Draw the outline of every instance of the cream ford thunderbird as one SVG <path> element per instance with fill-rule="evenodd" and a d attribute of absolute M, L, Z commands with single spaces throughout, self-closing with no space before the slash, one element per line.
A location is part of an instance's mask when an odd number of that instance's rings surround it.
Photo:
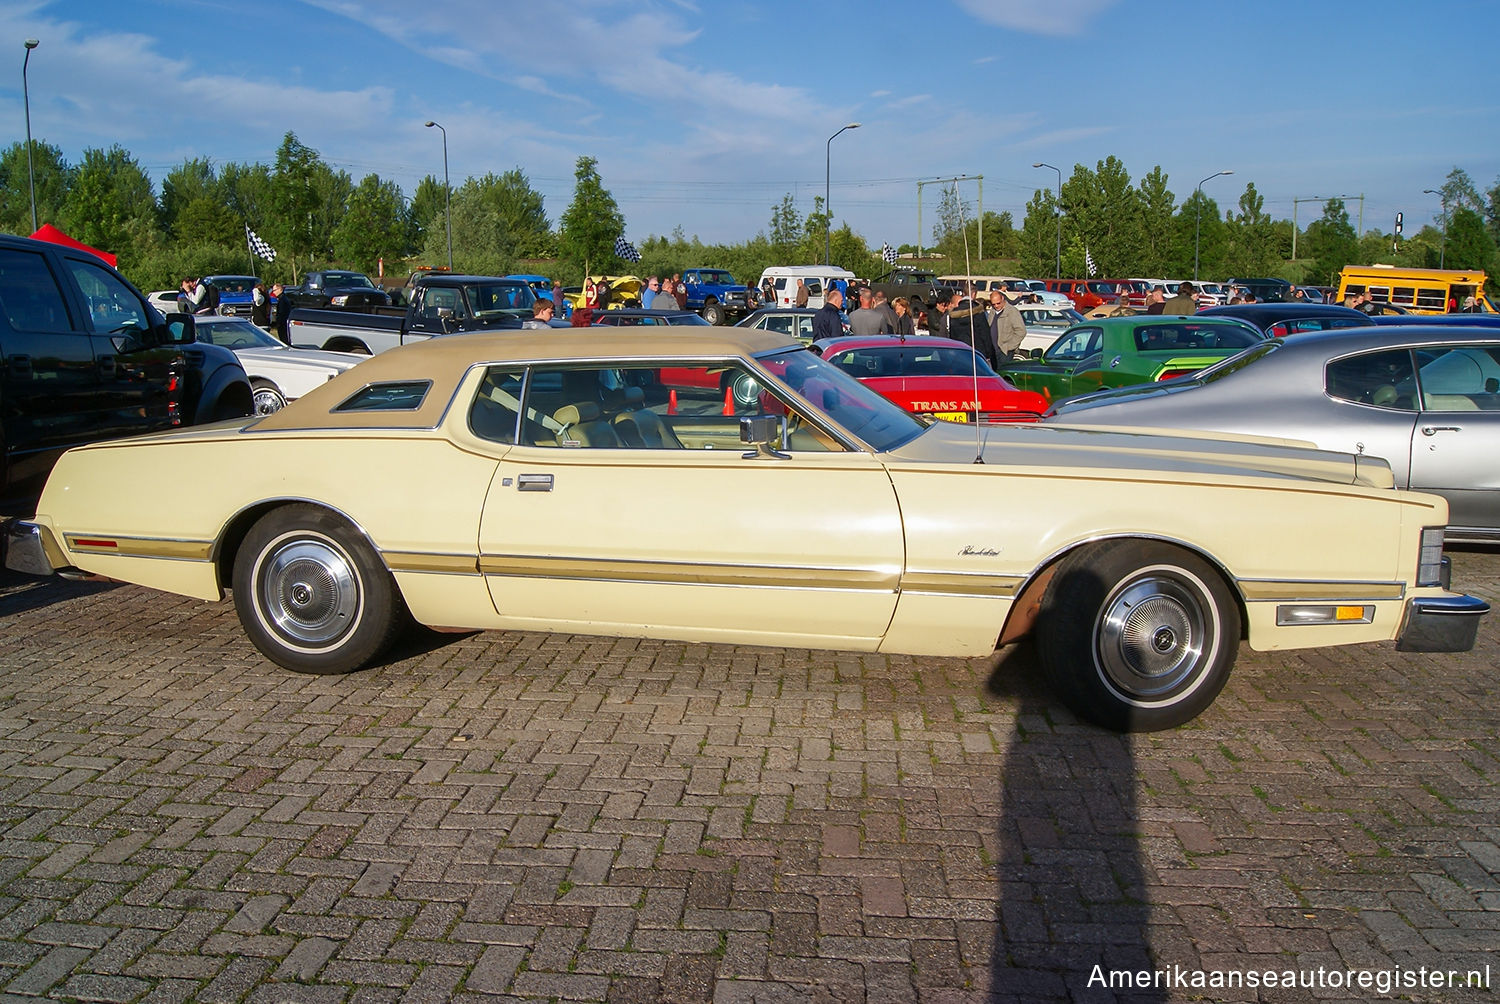
<path fill-rule="evenodd" d="M 216 601 L 230 588 L 245 632 L 267 658 L 299 673 L 344 673 L 376 659 L 409 617 L 432 627 L 535 630 L 965 657 L 1035 634 L 1040 661 L 1061 697 L 1081 715 L 1114 729 L 1157 730 L 1193 719 L 1223 688 L 1243 638 L 1256 650 L 1394 640 L 1407 652 L 1470 649 L 1485 603 L 1445 589 L 1442 498 L 1396 490 L 1385 462 L 1271 441 L 1024 426 L 971 426 L 918 420 L 783 336 L 751 329 L 549 330 L 450 336 L 380 354 L 269 416 L 72 449 L 54 468 L 33 520 L 11 526 L 7 564 L 22 570 L 100 576 Z"/>

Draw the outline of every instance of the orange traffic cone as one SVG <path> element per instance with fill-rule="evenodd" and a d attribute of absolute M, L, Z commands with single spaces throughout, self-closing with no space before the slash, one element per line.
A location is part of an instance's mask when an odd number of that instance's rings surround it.
<path fill-rule="evenodd" d="M 734 416 L 735 410 L 732 395 L 732 391 L 730 387 L 725 387 L 725 393 L 724 404 L 722 414 L 725 416 Z"/>
<path fill-rule="evenodd" d="M 676 389 L 669 390 L 668 415 L 676 415 L 678 404 Z"/>

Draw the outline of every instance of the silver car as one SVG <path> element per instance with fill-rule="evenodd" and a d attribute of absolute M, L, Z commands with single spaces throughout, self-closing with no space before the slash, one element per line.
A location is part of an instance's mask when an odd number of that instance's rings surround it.
<path fill-rule="evenodd" d="M 1450 325 L 1336 329 L 1269 340 L 1197 373 L 1170 381 L 1081 396 L 1056 405 L 1043 419 L 1050 424 L 1202 430 L 1303 440 L 1320 448 L 1383 458 L 1391 464 L 1397 486 L 1441 494 L 1450 501 L 1449 541 L 1500 542 L 1500 384 L 1500 330 Z"/>

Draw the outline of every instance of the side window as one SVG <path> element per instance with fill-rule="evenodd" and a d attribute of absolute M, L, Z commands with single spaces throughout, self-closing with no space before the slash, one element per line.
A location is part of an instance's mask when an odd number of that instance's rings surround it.
<path fill-rule="evenodd" d="M 1045 355 L 1048 360 L 1061 362 L 1078 360 L 1098 349 L 1101 331 L 1097 328 L 1082 328 L 1064 335 L 1055 345 L 1048 349 Z"/>
<path fill-rule="evenodd" d="M 1500 348 L 1489 346 L 1462 346 L 1437 349 L 1423 354 L 1420 367 L 1421 398 L 1424 410 L 1451 411 L 1500 410 Z"/>
<path fill-rule="evenodd" d="M 38 253 L 0 247 L 0 287 L 5 291 L 0 306 L 12 328 L 18 331 L 49 332 L 68 332 L 73 330 L 63 295 L 44 257 Z"/>
<path fill-rule="evenodd" d="M 1415 376 L 1409 350 L 1389 350 L 1345 358 L 1329 363 L 1325 371 L 1326 392 L 1333 398 L 1354 403 L 1398 410 L 1415 410 Z"/>
<path fill-rule="evenodd" d="M 523 371 L 493 367 L 486 373 L 469 411 L 469 428 L 480 438 L 503 444 L 515 444 L 523 386 Z"/>
<path fill-rule="evenodd" d="M 77 282 L 88 305 L 90 326 L 93 331 L 105 333 L 127 333 L 148 331 L 151 324 L 145 305 L 133 290 L 117 277 L 100 266 L 67 257 L 66 266 Z"/>

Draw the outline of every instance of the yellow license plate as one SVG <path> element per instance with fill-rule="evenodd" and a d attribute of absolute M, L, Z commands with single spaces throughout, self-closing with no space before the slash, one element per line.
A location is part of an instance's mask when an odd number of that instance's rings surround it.
<path fill-rule="evenodd" d="M 968 416 L 967 412 L 937 412 L 933 414 L 937 419 L 947 421 L 961 423 L 968 423 Z"/>

